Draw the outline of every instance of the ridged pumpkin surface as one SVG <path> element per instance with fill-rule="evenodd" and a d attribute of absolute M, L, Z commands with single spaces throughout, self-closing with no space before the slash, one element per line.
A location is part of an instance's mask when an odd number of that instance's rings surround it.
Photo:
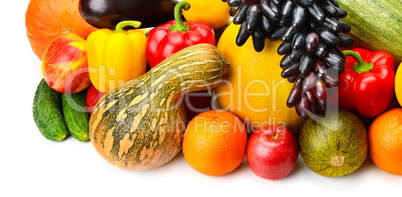
<path fill-rule="evenodd" d="M 354 113 L 344 110 L 338 110 L 340 111 L 322 112 L 318 118 L 317 116 L 317 121 L 310 119 L 305 123 L 300 133 L 299 139 L 300 141 L 300 153 L 305 163 L 310 169 L 316 173 L 324 176 L 335 177 L 341 176 L 352 173 L 362 165 L 367 155 L 368 147 L 367 132 L 361 120 Z"/>
<path fill-rule="evenodd" d="M 206 44 L 200 44 L 183 49 L 161 62 L 158 66 L 139 78 L 130 81 L 108 92 L 98 103 L 95 107 L 90 122 L 90 139 L 95 148 L 101 156 L 114 165 L 124 169 L 137 170 L 143 170 L 158 167 L 171 160 L 181 149 L 182 139 L 187 121 L 181 99 L 185 92 L 199 91 L 215 87 L 221 80 L 222 75 L 229 66 L 220 54 L 216 47 Z"/>

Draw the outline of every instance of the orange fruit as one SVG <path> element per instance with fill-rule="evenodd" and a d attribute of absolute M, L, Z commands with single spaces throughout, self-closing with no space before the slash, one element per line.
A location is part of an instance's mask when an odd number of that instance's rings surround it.
<path fill-rule="evenodd" d="M 385 171 L 389 173 L 398 175 L 402 175 L 402 108 L 397 108 L 388 111 L 376 118 L 372 124 L 369 129 L 368 135 L 369 139 L 369 149 L 370 155 L 372 159 L 376 166 Z"/>
<path fill-rule="evenodd" d="M 398 68 L 397 73 L 396 71 L 395 82 L 395 93 L 397 98 L 400 105 L 402 106 L 402 63 L 401 63 Z"/>
<path fill-rule="evenodd" d="M 190 166 L 197 171 L 203 174 L 213 176 L 219 176 L 231 172 L 239 166 L 244 159 L 247 141 L 247 135 L 245 127 L 239 118 L 229 112 L 218 110 L 211 110 L 199 114 L 191 120 L 186 130 L 183 141 L 183 155 Z"/>

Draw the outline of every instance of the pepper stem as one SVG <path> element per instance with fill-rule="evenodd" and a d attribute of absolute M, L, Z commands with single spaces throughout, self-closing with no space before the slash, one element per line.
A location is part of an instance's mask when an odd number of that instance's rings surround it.
<path fill-rule="evenodd" d="M 137 28 L 141 26 L 141 22 L 137 21 L 129 20 L 125 21 L 122 21 L 117 24 L 115 30 L 116 33 L 123 33 L 123 28 L 129 26 L 133 26 L 131 27 Z"/>
<path fill-rule="evenodd" d="M 190 8 L 190 4 L 186 2 L 182 1 L 182 2 L 177 3 L 174 9 L 174 11 L 175 25 L 169 27 L 170 31 L 179 31 L 184 33 L 185 32 L 189 30 L 189 26 L 184 24 L 181 17 L 181 10 L 187 10 Z"/>
<path fill-rule="evenodd" d="M 374 66 L 373 63 L 368 63 L 364 62 L 360 56 L 355 52 L 351 50 L 345 50 L 341 52 L 346 56 L 348 55 L 354 58 L 357 62 L 353 67 L 353 70 L 359 74 L 364 73 L 362 72 L 367 72 L 372 70 Z"/>

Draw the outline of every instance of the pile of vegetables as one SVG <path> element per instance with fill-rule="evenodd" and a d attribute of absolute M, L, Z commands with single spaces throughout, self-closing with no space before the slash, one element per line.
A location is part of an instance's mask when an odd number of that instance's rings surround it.
<path fill-rule="evenodd" d="M 27 35 L 34 53 L 40 58 L 43 77 L 36 90 L 33 106 L 33 115 L 36 125 L 43 136 L 52 141 L 62 141 L 70 134 L 79 141 L 90 141 L 97 151 L 105 160 L 118 167 L 131 170 L 143 170 L 159 167 L 170 161 L 180 152 L 188 121 L 186 115 L 190 105 L 183 98 L 186 93 L 216 89 L 216 98 L 222 110 L 229 111 L 238 117 L 251 135 L 260 132 L 270 132 L 271 139 L 291 143 L 280 148 L 292 148 L 292 161 L 282 175 L 263 175 L 272 172 L 254 158 L 267 156 L 255 150 L 247 151 L 247 158 L 253 169 L 260 177 L 278 179 L 288 175 L 294 168 L 299 145 L 301 155 L 309 168 L 320 175 L 333 177 L 346 175 L 358 169 L 366 158 L 370 144 L 363 120 L 372 120 L 393 108 L 398 108 L 392 102 L 395 94 L 400 98 L 400 78 L 394 76 L 401 59 L 402 43 L 400 38 L 402 33 L 402 17 L 396 8 L 402 4 L 397 0 L 359 0 L 351 2 L 344 0 L 207 0 L 203 1 L 143 0 L 124 1 L 118 0 L 31 0 L 26 13 Z M 376 17 L 368 17 L 373 9 L 388 17 L 385 24 Z M 259 142 L 260 135 L 253 138 L 252 147 L 259 147 Z M 288 135 L 300 133 L 298 145 L 295 138 Z M 271 165 L 279 165 L 268 158 L 265 162 Z M 52 10 L 40 9 L 48 5 Z M 275 153 L 271 152 L 273 158 L 278 158 Z"/>

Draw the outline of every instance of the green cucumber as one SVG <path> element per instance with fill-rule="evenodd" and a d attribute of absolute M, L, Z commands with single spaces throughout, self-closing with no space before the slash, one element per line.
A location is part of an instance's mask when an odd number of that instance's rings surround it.
<path fill-rule="evenodd" d="M 337 0 L 341 8 L 347 11 L 348 15 L 341 20 L 351 27 L 350 35 L 354 38 L 356 42 L 354 46 L 357 47 L 362 47 L 373 50 L 383 50 L 388 52 L 393 55 L 397 62 L 402 62 L 402 23 L 401 0 L 356 0 L 352 1 L 348 0 Z"/>
<path fill-rule="evenodd" d="M 85 105 L 86 93 L 88 91 L 83 91 L 75 94 L 63 94 L 62 101 L 64 117 L 70 132 L 74 138 L 80 141 L 89 141 L 89 115 L 86 109 Z"/>
<path fill-rule="evenodd" d="M 38 86 L 34 96 L 33 109 L 33 117 L 36 124 L 42 135 L 46 138 L 53 141 L 62 141 L 67 137 L 68 133 L 68 129 L 63 117 L 62 102 L 62 94 L 50 88 L 44 79 L 42 79 Z"/>

